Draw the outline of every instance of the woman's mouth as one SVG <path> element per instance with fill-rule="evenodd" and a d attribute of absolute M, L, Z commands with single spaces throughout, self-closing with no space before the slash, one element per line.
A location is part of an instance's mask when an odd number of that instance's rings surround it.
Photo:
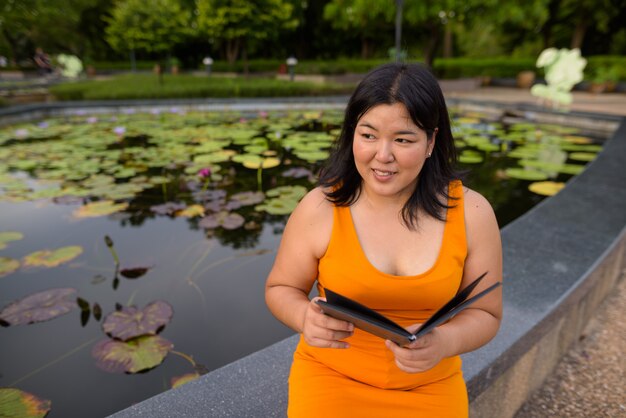
<path fill-rule="evenodd" d="M 378 177 L 382 178 L 386 178 L 390 177 L 395 173 L 391 171 L 380 170 L 376 169 L 372 169 L 373 173 Z"/>

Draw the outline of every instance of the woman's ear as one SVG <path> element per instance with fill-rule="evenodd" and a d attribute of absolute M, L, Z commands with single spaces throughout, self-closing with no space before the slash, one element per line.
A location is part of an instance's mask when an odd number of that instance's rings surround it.
<path fill-rule="evenodd" d="M 428 145 L 429 149 L 428 154 L 430 156 L 434 150 L 436 137 L 438 132 L 438 128 L 435 128 L 431 137 L 431 138 L 428 139 Z"/>

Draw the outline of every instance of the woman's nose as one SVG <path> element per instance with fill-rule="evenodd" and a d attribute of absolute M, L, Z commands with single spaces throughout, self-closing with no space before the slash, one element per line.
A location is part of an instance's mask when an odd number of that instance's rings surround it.
<path fill-rule="evenodd" d="M 393 162 L 394 158 L 392 147 L 392 144 L 387 141 L 379 141 L 376 154 L 376 159 L 382 162 Z"/>

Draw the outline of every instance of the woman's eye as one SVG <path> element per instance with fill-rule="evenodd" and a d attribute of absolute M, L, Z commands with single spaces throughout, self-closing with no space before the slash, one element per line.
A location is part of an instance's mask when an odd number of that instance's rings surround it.
<path fill-rule="evenodd" d="M 363 133 L 362 136 L 363 138 L 368 139 L 374 139 L 374 135 L 367 133 Z"/>
<path fill-rule="evenodd" d="M 396 138 L 396 142 L 403 143 L 410 143 L 413 142 L 409 140 L 404 138 Z"/>

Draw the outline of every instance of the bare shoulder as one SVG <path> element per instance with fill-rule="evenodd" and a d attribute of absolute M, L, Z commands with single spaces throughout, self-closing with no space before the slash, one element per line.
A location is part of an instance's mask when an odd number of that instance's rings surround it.
<path fill-rule="evenodd" d="M 290 238 L 295 238 L 299 240 L 306 240 L 311 247 L 311 249 L 317 256 L 321 256 L 326 250 L 332 230 L 333 220 L 333 204 L 327 200 L 324 189 L 317 187 L 307 193 L 290 216 L 285 232 Z"/>
<path fill-rule="evenodd" d="M 478 192 L 464 186 L 463 188 L 464 192 L 464 203 L 465 215 L 468 222 L 478 221 L 477 222 L 489 220 L 491 218 L 495 221 L 495 215 L 492 207 L 488 200 Z"/>
<path fill-rule="evenodd" d="M 296 218 L 297 221 L 304 220 L 308 223 L 325 223 L 329 218 L 332 223 L 332 211 L 333 205 L 327 199 L 323 189 L 320 187 L 316 187 L 307 193 L 304 198 L 300 202 L 292 214 L 291 218 Z"/>
<path fill-rule="evenodd" d="M 464 186 L 464 204 L 466 228 L 471 241 L 472 236 L 499 233 L 499 229 L 494 211 L 491 205 L 487 199 L 479 193 Z"/>

